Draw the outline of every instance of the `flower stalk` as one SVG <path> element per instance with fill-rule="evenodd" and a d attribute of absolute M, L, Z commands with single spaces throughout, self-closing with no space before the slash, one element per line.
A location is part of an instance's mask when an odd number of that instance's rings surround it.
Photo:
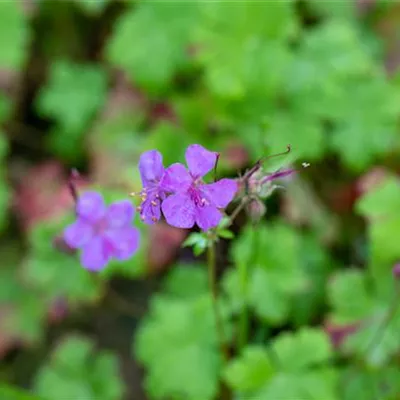
<path fill-rule="evenodd" d="M 211 238 L 208 244 L 207 255 L 208 280 L 212 303 L 216 327 L 217 334 L 219 342 L 221 355 L 223 360 L 226 361 L 229 359 L 229 350 L 226 344 L 226 340 L 224 331 L 223 326 L 223 321 L 218 304 L 218 290 L 216 276 L 216 260 L 215 243 Z"/>

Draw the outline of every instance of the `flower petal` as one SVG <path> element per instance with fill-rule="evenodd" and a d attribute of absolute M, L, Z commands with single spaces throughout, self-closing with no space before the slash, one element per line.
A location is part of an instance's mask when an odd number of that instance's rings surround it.
<path fill-rule="evenodd" d="M 217 154 L 219 153 L 209 151 L 202 146 L 198 144 L 195 144 L 188 146 L 185 156 L 186 160 L 189 170 L 193 177 L 197 178 L 202 177 L 208 173 L 215 166 L 217 159 Z"/>
<path fill-rule="evenodd" d="M 112 245 L 113 249 L 113 257 L 121 261 L 127 260 L 132 257 L 137 250 L 139 246 L 139 242 L 140 236 L 139 230 L 133 227 L 127 228 L 108 231 L 105 235 L 109 241 Z"/>
<path fill-rule="evenodd" d="M 196 207 L 196 213 L 195 217 L 197 225 L 204 231 L 206 231 L 218 225 L 222 217 L 221 213 L 216 207 L 212 205 Z"/>
<path fill-rule="evenodd" d="M 96 236 L 85 245 L 81 254 L 81 262 L 83 266 L 87 269 L 91 271 L 98 271 L 104 268 L 110 260 L 112 256 L 113 247 L 111 245 L 104 237 L 100 236 Z"/>
<path fill-rule="evenodd" d="M 148 197 L 145 201 L 143 201 L 140 207 L 141 207 L 140 215 L 143 222 L 147 224 L 153 224 L 159 220 L 161 216 L 161 203 L 160 198 L 157 198 L 153 196 L 152 197 Z"/>
<path fill-rule="evenodd" d="M 162 189 L 168 192 L 175 192 L 184 191 L 188 189 L 191 184 L 193 180 L 189 173 L 184 165 L 179 163 L 175 163 L 170 166 L 165 170 L 165 174 L 161 183 Z"/>
<path fill-rule="evenodd" d="M 160 152 L 156 150 L 152 150 L 142 153 L 139 160 L 139 169 L 143 185 L 146 186 L 151 182 L 157 182 L 161 179 L 164 172 L 163 161 L 162 156 Z"/>
<path fill-rule="evenodd" d="M 89 191 L 82 194 L 79 198 L 77 204 L 77 214 L 81 217 L 91 222 L 95 222 L 102 218 L 105 214 L 106 208 L 103 197 L 100 193 L 93 191 Z"/>
<path fill-rule="evenodd" d="M 73 223 L 66 228 L 64 232 L 64 239 L 68 246 L 75 249 L 83 247 L 87 243 L 92 239 L 93 235 L 93 230 L 92 226 L 88 223 L 79 219 Z"/>
<path fill-rule="evenodd" d="M 230 179 L 224 178 L 214 183 L 201 186 L 201 191 L 205 192 L 207 197 L 216 207 L 221 208 L 225 208 L 233 199 L 238 189 L 238 184 L 234 179 Z"/>
<path fill-rule="evenodd" d="M 189 228 L 193 227 L 195 220 L 195 206 L 190 197 L 185 194 L 181 193 L 180 194 L 172 195 L 168 197 L 163 201 L 162 206 L 162 210 L 164 214 L 166 220 L 169 225 L 174 226 L 180 228 Z"/>
<path fill-rule="evenodd" d="M 135 208 L 129 200 L 120 200 L 122 201 L 117 201 L 113 203 L 108 207 L 106 216 L 109 228 L 120 228 L 131 224 L 133 217 L 135 213 Z"/>

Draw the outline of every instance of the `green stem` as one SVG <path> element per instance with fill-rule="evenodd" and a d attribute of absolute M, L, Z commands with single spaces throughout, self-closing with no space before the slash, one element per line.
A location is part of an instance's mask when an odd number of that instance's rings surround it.
<path fill-rule="evenodd" d="M 248 198 L 246 197 L 244 197 L 229 217 L 229 222 L 226 227 L 228 227 L 233 224 L 234 221 L 243 208 L 245 207 L 248 202 Z"/>
<path fill-rule="evenodd" d="M 386 329 L 395 316 L 399 306 L 400 298 L 400 286 L 396 281 L 396 286 L 395 291 L 392 302 L 390 304 L 384 319 L 383 319 L 382 323 L 378 328 L 370 343 L 367 346 L 365 350 L 365 355 L 367 356 L 369 352 L 373 350 L 379 342 L 382 339 Z"/>
<path fill-rule="evenodd" d="M 215 319 L 216 327 L 217 334 L 220 346 L 220 349 L 223 360 L 227 361 L 229 357 L 229 352 L 226 346 L 225 337 L 223 327 L 223 323 L 222 319 L 218 305 L 218 291 L 216 277 L 216 258 L 215 245 L 214 241 L 210 240 L 208 246 L 207 253 L 208 275 L 209 287 L 212 300 L 213 310 Z"/>
<path fill-rule="evenodd" d="M 248 336 L 248 332 L 249 312 L 246 300 L 247 298 L 247 288 L 248 284 L 247 281 L 248 277 L 247 262 L 242 262 L 244 263 L 239 263 L 237 267 L 238 269 L 239 280 L 241 289 L 241 295 L 243 298 L 243 303 L 239 318 L 238 327 L 238 331 L 237 350 L 239 354 L 244 347 L 247 343 Z"/>

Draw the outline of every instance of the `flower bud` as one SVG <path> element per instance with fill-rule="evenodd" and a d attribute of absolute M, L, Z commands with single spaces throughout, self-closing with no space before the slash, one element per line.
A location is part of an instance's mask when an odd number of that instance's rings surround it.
<path fill-rule="evenodd" d="M 247 212 L 249 216 L 253 222 L 257 222 L 265 215 L 266 211 L 266 207 L 264 203 L 258 199 L 252 199 L 248 204 L 246 208 L 247 208 Z"/>

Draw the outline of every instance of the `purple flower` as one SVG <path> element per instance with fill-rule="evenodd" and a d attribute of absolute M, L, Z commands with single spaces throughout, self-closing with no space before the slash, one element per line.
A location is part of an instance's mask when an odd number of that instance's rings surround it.
<path fill-rule="evenodd" d="M 82 249 L 81 256 L 81 263 L 87 269 L 93 271 L 98 271 L 104 268 L 112 258 L 122 261 L 129 259 L 135 253 L 138 248 L 139 242 L 139 231 L 131 225 L 135 210 L 132 204 L 127 200 L 116 201 L 107 207 L 104 202 L 103 197 L 98 192 L 90 191 L 81 195 L 78 199 L 76 207 L 77 220 L 66 228 L 64 232 L 64 240 L 71 248 Z"/>
<path fill-rule="evenodd" d="M 177 163 L 170 166 L 165 172 L 163 183 L 164 191 L 175 193 L 165 199 L 162 204 L 162 210 L 167 222 L 173 226 L 181 228 L 189 228 L 193 227 L 195 223 L 203 230 L 207 230 L 218 225 L 222 215 L 219 209 L 224 208 L 231 202 L 237 191 L 238 187 L 237 182 L 232 179 L 223 179 L 211 184 L 205 184 L 202 179 L 215 165 L 217 158 L 217 153 L 209 151 L 200 145 L 194 144 L 187 148 L 185 156 L 189 171 L 187 171 L 184 165 Z"/>
<path fill-rule="evenodd" d="M 161 215 L 161 203 L 166 195 L 162 184 L 165 171 L 163 165 L 161 153 L 155 150 L 151 150 L 142 154 L 139 161 L 139 167 L 143 188 L 140 194 L 142 202 L 138 209 L 142 221 L 148 224 L 152 224 L 159 220 Z"/>

